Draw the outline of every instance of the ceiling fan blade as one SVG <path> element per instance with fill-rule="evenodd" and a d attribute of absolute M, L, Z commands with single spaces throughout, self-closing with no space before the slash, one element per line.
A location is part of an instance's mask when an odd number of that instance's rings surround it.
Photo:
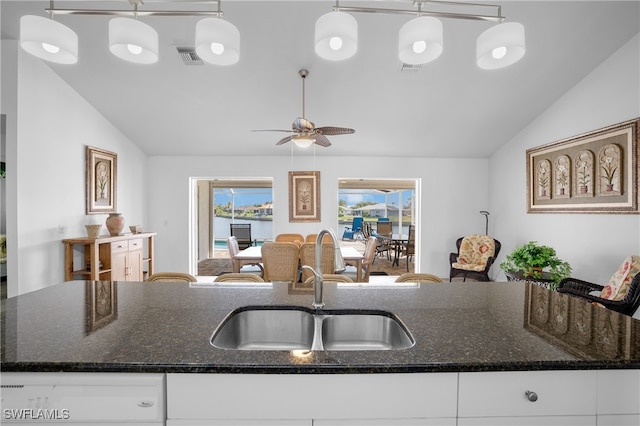
<path fill-rule="evenodd" d="M 325 147 L 331 146 L 331 142 L 323 134 L 319 133 L 316 132 L 313 136 L 315 139 L 315 144 Z"/>
<path fill-rule="evenodd" d="M 324 126 L 326 127 L 320 127 L 315 129 L 316 132 L 325 135 L 334 135 L 351 134 L 355 133 L 355 129 L 340 127 L 328 126 Z"/>
<path fill-rule="evenodd" d="M 293 131 L 293 130 L 275 129 L 255 129 L 250 131 L 255 132 L 287 132 L 292 133 Z"/>
<path fill-rule="evenodd" d="M 282 139 L 275 144 L 277 145 L 281 145 L 285 143 L 289 142 L 293 139 L 295 135 L 291 135 Z"/>

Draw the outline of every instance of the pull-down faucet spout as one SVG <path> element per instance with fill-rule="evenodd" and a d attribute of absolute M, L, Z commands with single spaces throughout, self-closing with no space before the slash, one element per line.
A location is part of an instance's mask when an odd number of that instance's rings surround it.
<path fill-rule="evenodd" d="M 322 259 L 322 243 L 324 236 L 328 234 L 332 239 L 334 247 L 334 271 L 330 272 L 343 272 L 345 269 L 345 265 L 344 260 L 341 254 L 339 243 L 334 231 L 329 228 L 321 231 L 317 236 L 315 251 L 315 269 L 308 265 L 303 265 L 302 268 L 310 270 L 314 275 L 314 301 L 312 306 L 317 309 L 324 307 L 323 296 L 323 282 Z"/>

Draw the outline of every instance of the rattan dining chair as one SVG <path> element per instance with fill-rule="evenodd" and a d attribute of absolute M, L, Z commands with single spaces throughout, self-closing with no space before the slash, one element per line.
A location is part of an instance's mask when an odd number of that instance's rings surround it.
<path fill-rule="evenodd" d="M 264 271 L 264 277 L 265 281 L 281 281 L 298 282 L 299 260 L 299 255 L 300 249 L 294 242 L 265 242 L 261 249 Z"/>
<path fill-rule="evenodd" d="M 322 243 L 322 269 L 323 273 L 331 274 L 335 272 L 334 244 Z M 316 252 L 315 248 L 317 243 L 303 243 L 300 248 L 300 265 L 306 265 L 316 269 L 316 260 L 315 256 Z M 305 283 L 308 278 L 313 276 L 313 273 L 307 269 L 303 268 L 301 271 L 301 281 Z"/>
<path fill-rule="evenodd" d="M 252 273 L 228 273 L 221 275 L 217 276 L 214 280 L 214 282 L 265 282 L 259 275 Z"/>
<path fill-rule="evenodd" d="M 354 281 L 349 277 L 343 274 L 323 274 L 323 283 L 329 283 L 327 282 L 338 283 L 353 283 Z M 315 278 L 313 275 L 309 277 L 303 282 L 306 284 L 313 283 Z"/>
<path fill-rule="evenodd" d="M 192 275 L 187 273 L 175 272 L 159 272 L 152 275 L 148 277 L 146 281 L 151 282 L 197 282 L 197 279 Z"/>
<path fill-rule="evenodd" d="M 278 242 L 298 242 L 299 245 L 303 243 L 305 241 L 305 237 L 301 234 L 295 233 L 282 233 L 277 235 L 276 234 L 275 241 Z"/>
<path fill-rule="evenodd" d="M 399 276 L 394 282 L 406 282 L 427 283 L 441 283 L 444 281 L 436 275 L 425 273 L 414 273 L 410 272 L 408 273 L 404 273 Z"/>

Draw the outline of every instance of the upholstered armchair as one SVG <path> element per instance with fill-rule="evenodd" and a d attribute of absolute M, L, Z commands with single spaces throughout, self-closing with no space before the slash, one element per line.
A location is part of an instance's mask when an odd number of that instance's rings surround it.
<path fill-rule="evenodd" d="M 574 295 L 583 298 L 617 312 L 627 315 L 632 316 L 636 310 L 640 307 L 640 256 L 628 256 L 613 275 L 607 284 L 604 286 L 574 278 L 565 278 L 558 284 L 557 292 Z"/>
<path fill-rule="evenodd" d="M 501 248 L 501 243 L 490 236 L 475 234 L 459 238 L 456 242 L 458 253 L 450 253 L 450 281 L 455 277 L 462 276 L 464 282 L 468 278 L 472 278 L 482 281 L 490 281 L 488 274 L 490 269 L 496 258 Z"/>

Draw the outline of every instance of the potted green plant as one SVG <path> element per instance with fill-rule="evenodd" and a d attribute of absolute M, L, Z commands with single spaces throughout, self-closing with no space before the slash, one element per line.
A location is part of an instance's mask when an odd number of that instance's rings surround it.
<path fill-rule="evenodd" d="M 505 260 L 500 264 L 500 268 L 506 273 L 520 273 L 525 277 L 536 279 L 543 279 L 543 272 L 547 272 L 548 278 L 552 281 L 550 287 L 554 290 L 563 278 L 569 277 L 572 269 L 569 263 L 557 257 L 556 251 L 552 247 L 540 245 L 535 241 L 531 241 L 521 246 L 516 247 L 511 253 L 507 255 Z"/>

